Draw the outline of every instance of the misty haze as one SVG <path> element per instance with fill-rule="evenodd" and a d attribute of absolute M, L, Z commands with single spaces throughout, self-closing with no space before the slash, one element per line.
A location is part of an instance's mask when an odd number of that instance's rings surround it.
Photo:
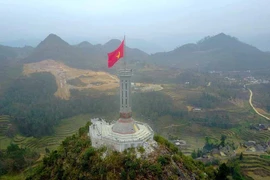
<path fill-rule="evenodd" d="M 270 0 L 234 0 L 220 1 L 208 0 L 204 1 L 194 0 L 136 0 L 105 0 L 101 1 L 85 0 L 26 1 L 16 0 L 6 1 L 0 0 L 0 179 L 113 179 L 142 179 L 221 180 L 225 179 L 244 180 L 270 179 Z"/>

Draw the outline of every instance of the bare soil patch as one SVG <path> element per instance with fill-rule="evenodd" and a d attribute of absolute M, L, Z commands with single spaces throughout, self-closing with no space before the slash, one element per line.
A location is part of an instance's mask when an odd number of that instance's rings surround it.
<path fill-rule="evenodd" d="M 33 73 L 40 72 L 48 72 L 54 75 L 55 77 L 58 88 L 54 95 L 62 99 L 70 99 L 70 89 L 76 89 L 80 90 L 85 89 L 93 89 L 101 91 L 111 90 L 116 88 L 120 85 L 118 84 L 119 80 L 117 77 L 110 74 L 106 72 L 97 72 L 89 70 L 85 70 L 72 68 L 60 62 L 52 60 L 45 60 L 40 62 L 34 63 L 25 64 L 23 72 L 24 75 L 29 75 Z M 82 85 L 78 84 L 77 86 L 72 85 L 67 82 L 69 80 L 75 79 L 77 78 L 86 85 Z"/>

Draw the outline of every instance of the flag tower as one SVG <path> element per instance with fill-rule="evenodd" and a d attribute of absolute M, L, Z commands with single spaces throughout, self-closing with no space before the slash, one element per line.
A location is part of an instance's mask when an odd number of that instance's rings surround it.
<path fill-rule="evenodd" d="M 153 140 L 154 132 L 148 124 L 136 121 L 132 117 L 132 112 L 131 108 L 132 104 L 131 99 L 131 85 L 132 69 L 126 69 L 126 64 L 124 61 L 124 68 L 119 70 L 119 74 L 120 96 L 120 104 L 119 119 L 114 123 L 107 123 L 106 121 L 99 118 L 91 119 L 92 123 L 89 128 L 89 134 L 93 147 L 98 147 L 105 146 L 121 152 L 128 148 L 133 147 L 144 146 L 144 148 L 148 148 L 148 152 L 153 151 L 153 147 L 157 143 Z M 108 53 L 108 68 L 113 67 L 116 62 L 125 55 L 124 48 L 125 38 L 118 48 L 112 52 Z"/>
<path fill-rule="evenodd" d="M 132 71 L 133 70 L 129 69 L 124 68 L 126 69 L 121 69 L 119 73 L 120 85 L 120 116 L 118 120 L 114 125 L 112 128 L 113 131 L 117 133 L 124 134 L 131 134 L 137 132 L 139 128 L 136 123 L 132 117 L 131 102 L 131 81 Z"/>

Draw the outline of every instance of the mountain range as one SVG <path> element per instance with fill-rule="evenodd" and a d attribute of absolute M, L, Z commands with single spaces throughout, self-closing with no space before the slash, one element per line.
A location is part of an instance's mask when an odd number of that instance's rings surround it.
<path fill-rule="evenodd" d="M 185 44 L 171 51 L 152 54 L 150 55 L 138 49 L 125 46 L 126 61 L 132 64 L 136 64 L 138 62 L 144 62 L 161 66 L 179 68 L 198 68 L 198 67 L 209 70 L 246 70 L 253 69 L 270 68 L 270 54 L 240 41 L 237 38 L 221 33 L 214 36 L 209 36 L 204 38 L 196 43 Z M 102 45 L 100 44 L 94 45 L 86 41 L 84 41 L 76 45 L 71 45 L 55 34 L 50 34 L 35 48 L 27 46 L 22 48 L 14 48 L 6 46 L 0 46 L 0 61 L 4 59 L 20 59 L 24 63 L 36 62 L 47 59 L 51 59 L 63 62 L 71 67 L 87 69 L 107 70 L 107 53 L 117 48 L 121 42 L 117 39 L 113 39 Z"/>
<path fill-rule="evenodd" d="M 77 45 L 71 45 L 66 42 L 62 39 L 56 35 L 51 34 L 41 42 L 33 51 L 27 58 L 23 59 L 23 63 L 37 62 L 46 59 L 51 59 L 61 61 L 68 65 L 76 68 L 97 69 L 107 69 L 107 53 L 114 50 L 121 43 L 120 40 L 113 39 L 103 45 L 99 44 L 97 45 L 93 45 L 89 42 L 85 41 Z M 127 57 L 127 61 L 132 61 L 147 60 L 148 54 L 140 50 L 127 47 L 125 47 L 125 52 Z"/>
<path fill-rule="evenodd" d="M 214 36 L 209 36 L 204 38 L 197 43 L 187 44 L 177 48 L 172 51 L 160 53 L 153 54 L 150 58 L 150 62 L 152 62 L 161 65 L 168 65 L 168 63 L 171 67 L 184 68 L 191 68 L 198 67 L 210 70 L 241 70 L 266 68 L 270 68 L 270 57 L 268 53 L 261 51 L 255 47 L 242 42 L 237 39 L 237 38 L 229 36 L 223 33 L 221 33 Z"/>
<path fill-rule="evenodd" d="M 14 59 L 21 59 L 27 57 L 34 49 L 34 48 L 30 46 L 20 47 L 12 47 L 0 45 L 0 60 L 11 58 Z"/>

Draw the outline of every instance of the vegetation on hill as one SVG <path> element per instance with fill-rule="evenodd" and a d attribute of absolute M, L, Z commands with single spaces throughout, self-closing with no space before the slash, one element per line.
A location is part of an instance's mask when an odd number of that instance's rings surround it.
<path fill-rule="evenodd" d="M 172 99 L 168 96 L 160 92 L 149 92 L 145 93 L 134 93 L 132 97 L 133 109 L 136 113 L 142 114 L 144 116 L 148 117 L 152 119 L 156 119 L 159 116 L 161 116 L 172 113 L 173 112 L 172 107 Z"/>
<path fill-rule="evenodd" d="M 155 136 L 155 140 L 158 142 L 159 146 L 156 150 L 147 157 L 140 158 L 136 158 L 136 153 L 135 149 L 129 149 L 122 153 L 112 152 L 104 148 L 96 149 L 92 147 L 88 136 L 87 135 L 89 124 L 86 125 L 86 126 L 80 129 L 78 134 L 72 136 L 65 139 L 57 151 L 53 151 L 46 157 L 44 157 L 42 163 L 36 167 L 34 169 L 27 179 L 29 180 L 40 179 L 195 179 L 214 179 L 215 170 L 210 167 L 206 168 L 202 163 L 195 161 L 179 152 L 177 147 L 170 143 L 165 139 L 160 136 Z"/>
<path fill-rule="evenodd" d="M 19 172 L 30 165 L 31 165 L 36 161 L 39 156 L 38 154 L 34 152 L 29 149 L 25 148 L 20 148 L 18 145 L 14 144 L 10 144 L 7 148 L 6 150 L 1 150 L 0 153 L 0 176 L 9 173 L 17 173 Z"/>
<path fill-rule="evenodd" d="M 19 63 L 15 62 L 12 60 L 8 58 L 1 58 L 0 56 L 0 94 L 1 94 L 6 90 L 9 85 L 13 83 L 13 81 L 21 75 L 22 69 L 22 65 Z"/>
<path fill-rule="evenodd" d="M 206 93 L 204 92 L 199 98 L 195 97 L 191 98 L 188 99 L 188 102 L 192 105 L 196 107 L 205 108 L 213 108 L 217 106 L 220 102 L 221 100 L 217 97 L 208 93 Z"/>
<path fill-rule="evenodd" d="M 259 107 L 265 110 L 270 113 L 270 93 L 269 88 L 270 90 L 270 84 L 261 84 L 259 85 L 255 85 L 251 87 L 252 90 L 254 94 L 253 99 L 254 103 L 255 101 L 256 107 Z M 261 93 L 262 92 L 264 93 Z"/>
<path fill-rule="evenodd" d="M 115 106 L 111 106 L 115 102 L 115 98 L 111 96 L 89 97 L 74 98 L 70 101 L 61 100 L 55 97 L 54 93 L 57 87 L 53 76 L 48 73 L 36 73 L 28 77 L 23 77 L 16 80 L 7 90 L 1 98 L 0 105 L 0 114 L 10 115 L 21 133 L 27 136 L 41 136 L 53 133 L 53 127 L 58 124 L 60 119 L 70 117 L 78 114 L 95 112 L 96 113 L 107 113 L 116 111 Z"/>

